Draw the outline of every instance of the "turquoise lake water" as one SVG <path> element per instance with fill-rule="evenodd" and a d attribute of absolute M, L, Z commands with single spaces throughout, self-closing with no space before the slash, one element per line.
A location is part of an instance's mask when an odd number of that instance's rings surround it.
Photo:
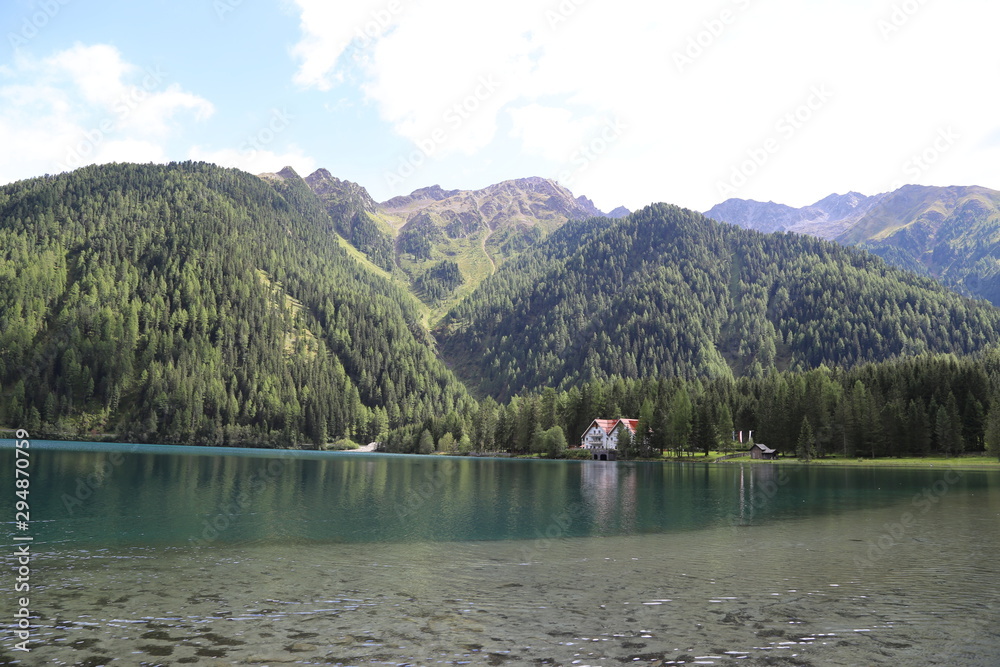
<path fill-rule="evenodd" d="M 462 664 L 973 665 L 1000 665 L 1000 473 L 945 468 L 924 470 L 725 464 L 669 464 L 545 461 L 31 442 L 30 527 L 20 532 L 15 523 L 13 442 L 0 449 L 0 472 L 8 481 L 0 506 L 7 528 L 4 551 L 8 574 L 1 580 L 8 629 L 0 650 L 0 665 Z M 15 535 L 31 539 L 31 652 L 16 651 Z"/>

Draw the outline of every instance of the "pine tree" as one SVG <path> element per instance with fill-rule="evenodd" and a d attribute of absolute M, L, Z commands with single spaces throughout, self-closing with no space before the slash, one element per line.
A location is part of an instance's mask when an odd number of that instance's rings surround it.
<path fill-rule="evenodd" d="M 955 455 L 961 455 L 966 449 L 966 444 L 963 429 L 961 415 L 958 406 L 957 400 L 954 393 L 950 392 L 945 405 L 948 414 L 948 420 L 952 431 L 952 446 Z"/>
<path fill-rule="evenodd" d="M 421 434 L 418 446 L 418 453 L 423 454 L 432 454 L 434 451 L 435 445 L 433 436 L 428 429 L 424 429 Z"/>
<path fill-rule="evenodd" d="M 809 462 L 815 454 L 815 443 L 814 432 L 810 423 L 808 417 L 804 417 L 801 423 L 801 426 L 797 442 L 796 451 L 798 458 Z"/>
<path fill-rule="evenodd" d="M 718 446 L 722 449 L 724 453 L 729 453 L 732 449 L 732 434 L 734 430 L 734 425 L 728 404 L 722 403 L 719 409 L 719 414 L 716 429 L 718 440 Z"/>
<path fill-rule="evenodd" d="M 950 417 L 948 409 L 942 405 L 937 410 L 935 421 L 935 433 L 937 441 L 937 446 L 940 451 L 949 457 L 953 456 L 956 452 L 957 446 L 955 440 L 955 427 Z"/>
<path fill-rule="evenodd" d="M 986 419 L 984 439 L 987 453 L 992 456 L 995 455 L 1000 462 L 1000 391 L 997 391 L 990 402 L 990 407 Z"/>
<path fill-rule="evenodd" d="M 618 428 L 618 433 L 617 446 L 619 457 L 623 459 L 631 459 L 635 457 L 634 439 L 629 428 L 621 423 Z"/>
<path fill-rule="evenodd" d="M 925 409 L 915 400 L 910 400 L 907 412 L 907 437 L 910 442 L 911 451 L 921 456 L 928 456 L 931 450 L 932 436 L 930 422 Z"/>
<path fill-rule="evenodd" d="M 437 450 L 449 454 L 455 453 L 456 449 L 456 441 L 451 432 L 447 432 L 438 440 Z"/>
<path fill-rule="evenodd" d="M 702 450 L 705 456 L 709 455 L 712 448 L 717 445 L 718 437 L 715 424 L 711 414 L 711 407 L 704 396 L 695 411 L 692 427 L 693 428 L 692 439 L 696 448 Z"/>
<path fill-rule="evenodd" d="M 652 432 L 653 424 L 653 407 L 652 402 L 648 397 L 643 401 L 640 411 L 636 434 L 637 450 L 640 457 L 647 458 L 652 456 L 653 448 L 653 436 Z"/>
<path fill-rule="evenodd" d="M 674 395 L 669 415 L 669 436 L 668 441 L 676 456 L 679 456 L 681 451 L 685 451 L 689 448 L 692 429 L 692 407 L 689 395 L 686 387 L 681 387 Z"/>

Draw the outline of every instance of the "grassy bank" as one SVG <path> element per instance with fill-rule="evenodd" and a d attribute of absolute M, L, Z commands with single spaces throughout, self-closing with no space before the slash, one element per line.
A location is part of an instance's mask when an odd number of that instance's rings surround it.
<path fill-rule="evenodd" d="M 784 458 L 773 461 L 754 460 L 747 457 L 731 459 L 720 463 L 740 463 L 794 465 L 827 466 L 903 467 L 915 467 L 919 468 L 940 467 L 1000 470 L 1000 462 L 996 458 L 980 455 L 969 455 L 952 457 L 910 457 L 888 458 L 847 458 L 840 456 L 833 456 L 805 461 L 794 458 Z"/>

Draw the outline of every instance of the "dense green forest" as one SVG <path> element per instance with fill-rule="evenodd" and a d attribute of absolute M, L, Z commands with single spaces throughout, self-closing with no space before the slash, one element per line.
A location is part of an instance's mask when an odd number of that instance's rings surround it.
<path fill-rule="evenodd" d="M 515 397 L 502 405 L 490 398 L 481 401 L 476 410 L 427 419 L 423 424 L 397 430 L 386 444 L 391 451 L 463 453 L 475 449 L 479 451 L 562 455 L 566 446 L 579 446 L 581 435 L 594 418 L 639 418 L 636 440 L 620 445 L 625 458 L 657 456 L 664 452 L 690 454 L 737 447 L 730 436 L 734 430 L 755 433 L 754 439 L 786 455 L 807 459 L 835 454 L 870 458 L 896 456 L 956 455 L 987 452 L 1000 456 L 1000 351 L 994 350 L 968 359 L 949 355 L 929 355 L 858 366 L 848 370 L 823 367 L 805 372 L 776 372 L 760 378 L 745 377 L 630 379 L 618 377 L 586 383 L 558 393 L 552 387 Z"/>
<path fill-rule="evenodd" d="M 337 228 L 318 199 L 301 179 L 266 181 L 248 174 L 196 162 L 165 166 L 121 164 L 90 167 L 67 174 L 17 182 L 0 189 L 0 421 L 37 433 L 69 435 L 112 431 L 118 439 L 173 443 L 283 445 L 345 437 L 363 441 L 379 439 L 391 428 L 473 405 L 463 388 L 436 357 L 410 294 L 348 256 L 333 232 Z"/>
<path fill-rule="evenodd" d="M 439 301 L 447 297 L 459 286 L 464 282 L 461 272 L 457 263 L 450 260 L 443 260 L 420 274 L 413 282 L 414 290 L 421 298 L 430 303 Z"/>
<path fill-rule="evenodd" d="M 712 221 L 697 213 L 660 203 L 613 222 L 597 218 L 568 224 L 508 264 L 445 317 L 437 333 L 444 356 L 471 389 L 501 399 L 547 385 L 561 390 L 618 375 L 625 378 L 760 378 L 775 370 L 805 370 L 821 366 L 842 367 L 928 352 L 970 354 L 998 341 L 1000 311 L 986 303 L 963 298 L 931 280 L 890 267 L 874 255 L 810 237 L 788 234 L 764 234 Z"/>

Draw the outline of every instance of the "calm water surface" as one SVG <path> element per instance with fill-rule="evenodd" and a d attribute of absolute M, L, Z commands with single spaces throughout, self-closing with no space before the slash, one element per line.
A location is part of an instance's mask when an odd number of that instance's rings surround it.
<path fill-rule="evenodd" d="M 12 483 L 0 499 L 0 514 L 7 523 L 2 588 L 7 627 L 15 612 L 13 535 L 32 535 L 32 652 L 17 652 L 9 630 L 0 647 L 0 664 L 47 665 L 451 665 L 670 665 L 1000 665 L 1000 472 L 783 467 L 766 464 L 650 464 L 530 461 L 32 442 L 31 525 L 26 534 L 15 527 Z M 13 481 L 14 455 L 8 440 L 0 451 L 0 474 Z"/>

